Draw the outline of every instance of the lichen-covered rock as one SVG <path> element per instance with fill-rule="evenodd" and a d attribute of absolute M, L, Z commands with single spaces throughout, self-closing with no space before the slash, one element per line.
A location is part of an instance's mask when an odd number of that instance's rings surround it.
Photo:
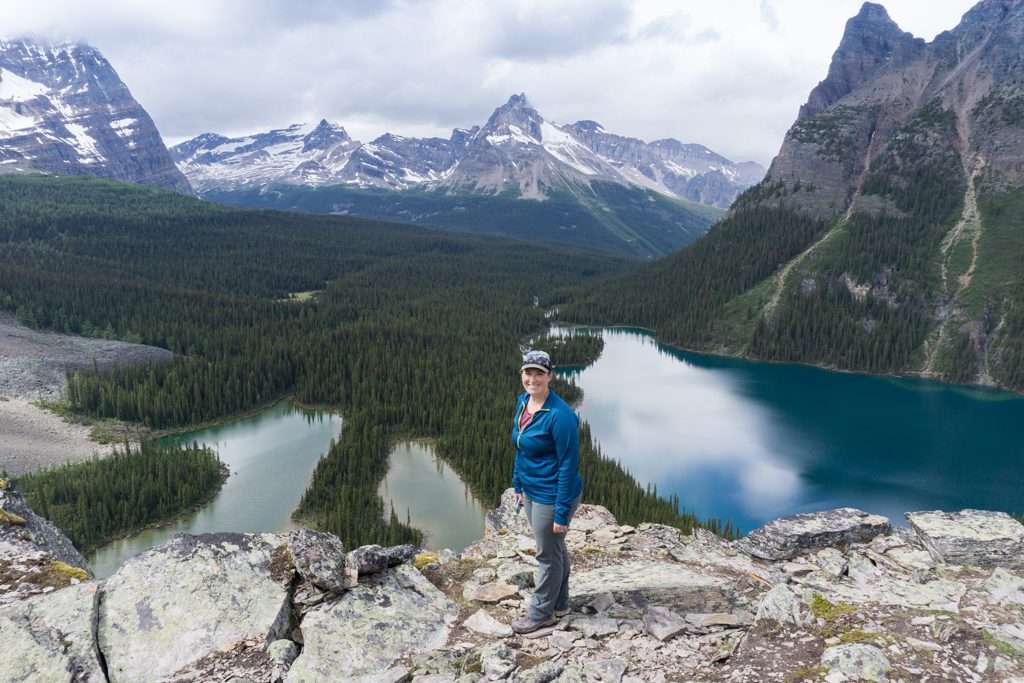
<path fill-rule="evenodd" d="M 619 683 L 627 667 L 626 662 L 620 659 L 599 659 L 587 663 L 584 667 L 584 675 L 588 681 L 592 681 L 596 683 Z"/>
<path fill-rule="evenodd" d="M 819 512 L 798 514 L 775 520 L 755 530 L 736 543 L 736 547 L 753 556 L 774 561 L 792 558 L 804 551 L 853 543 L 866 543 L 878 535 L 891 532 L 891 524 L 887 518 L 852 508 L 840 508 Z"/>
<path fill-rule="evenodd" d="M 634 561 L 616 565 L 602 567 L 589 571 L 575 572 L 570 575 L 570 600 L 575 609 L 584 606 L 606 593 L 610 593 L 620 605 L 635 608 L 639 611 L 650 605 L 667 607 L 681 614 L 691 613 L 730 612 L 739 607 L 746 607 L 746 599 L 737 589 L 732 577 L 697 572 L 679 565 L 660 562 Z"/>
<path fill-rule="evenodd" d="M 516 668 L 516 651 L 501 642 L 485 645 L 480 651 L 480 662 L 482 671 L 489 680 L 496 680 L 504 678 Z"/>
<path fill-rule="evenodd" d="M 458 613 L 458 607 L 433 586 L 422 574 L 409 565 L 402 565 L 390 570 L 379 573 L 371 580 L 360 584 L 333 601 L 320 606 L 307 613 L 302 623 L 304 649 L 289 670 L 286 680 L 292 683 L 342 679 L 384 671 L 403 655 L 436 649 L 446 642 L 451 625 Z"/>
<path fill-rule="evenodd" d="M 755 621 L 760 622 L 765 620 L 782 623 L 801 624 L 807 620 L 802 615 L 803 607 L 799 598 L 788 586 L 781 584 L 775 586 L 763 596 L 757 610 Z"/>
<path fill-rule="evenodd" d="M 388 559 L 388 566 L 393 567 L 410 562 L 416 557 L 418 550 L 416 546 L 409 544 L 403 544 L 389 547 L 383 550 Z"/>
<path fill-rule="evenodd" d="M 815 555 L 820 568 L 823 573 L 837 579 L 843 576 L 848 571 L 848 562 L 843 553 L 834 548 L 826 548 L 821 550 Z"/>
<path fill-rule="evenodd" d="M 1014 652 L 1017 656 L 1024 657 L 1024 623 L 1016 623 L 993 626 L 985 629 L 991 639 L 1006 646 Z"/>
<path fill-rule="evenodd" d="M 105 683 L 107 679 L 102 670 L 93 637 L 96 618 L 97 586 L 96 582 L 88 582 L 19 602 L 0 610 L 0 641 L 4 653 L 0 658 L 0 680 L 9 683 L 44 681 L 74 681 L 78 683 Z"/>
<path fill-rule="evenodd" d="M 547 661 L 539 664 L 529 669 L 520 671 L 515 674 L 512 679 L 513 683 L 550 683 L 556 680 L 563 671 L 565 666 L 560 663 L 553 661 Z"/>
<path fill-rule="evenodd" d="M 50 559 L 62 562 L 72 567 L 87 568 L 86 560 L 73 545 L 68 537 L 48 520 L 36 514 L 30 507 L 24 495 L 8 484 L 5 488 L 0 488 L 0 514 L 7 513 L 20 521 L 16 522 L 0 523 L 0 541 L 5 541 L 13 546 L 22 546 L 25 552 L 37 550 L 44 552 Z"/>
<path fill-rule="evenodd" d="M 880 681 L 886 680 L 887 674 L 891 669 L 891 665 L 882 650 L 872 645 L 857 644 L 845 644 L 826 649 L 821 658 L 821 665 L 830 669 L 838 670 L 855 680 Z"/>
<path fill-rule="evenodd" d="M 525 511 L 515 512 L 514 490 L 510 488 L 503 492 L 499 506 L 486 514 L 484 526 L 484 539 L 491 535 L 518 534 L 532 536 L 532 531 L 526 518 Z"/>
<path fill-rule="evenodd" d="M 347 566 L 357 571 L 360 576 L 371 575 L 382 571 L 388 568 L 390 559 L 381 546 L 377 545 L 365 545 L 349 552 L 346 558 L 346 562 Z"/>
<path fill-rule="evenodd" d="M 985 590 L 990 594 L 992 602 L 999 604 L 1009 604 L 1024 605 L 1024 579 L 998 566 L 984 585 Z"/>
<path fill-rule="evenodd" d="M 967 509 L 952 513 L 939 511 L 909 512 L 905 515 L 911 527 L 936 561 L 951 564 L 977 566 L 999 566 L 1011 569 L 1024 569 L 1024 526 L 1005 513 Z"/>
<path fill-rule="evenodd" d="M 321 589 L 335 593 L 341 593 L 347 586 L 347 579 L 345 571 L 345 563 L 346 555 L 342 541 L 336 536 L 306 528 L 291 531 L 287 535 L 287 549 L 291 556 L 295 569 L 303 580 Z"/>
<path fill-rule="evenodd" d="M 282 669 L 287 669 L 296 658 L 298 654 L 298 650 L 296 644 L 292 641 L 285 639 L 280 639 L 270 643 L 267 647 L 268 656 L 274 661 L 275 665 Z"/>
<path fill-rule="evenodd" d="M 107 663 L 111 683 L 152 681 L 167 677 L 207 655 L 229 649 L 239 642 L 255 638 L 271 641 L 283 636 L 290 618 L 287 586 L 291 577 L 272 576 L 273 552 L 286 540 L 280 535 L 224 533 L 195 536 L 177 534 L 164 544 L 131 559 L 105 582 L 99 611 L 98 640 Z"/>

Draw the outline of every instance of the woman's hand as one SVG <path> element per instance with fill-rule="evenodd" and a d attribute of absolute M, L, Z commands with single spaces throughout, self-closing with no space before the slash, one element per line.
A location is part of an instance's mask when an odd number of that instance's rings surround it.
<path fill-rule="evenodd" d="M 553 523 L 553 528 L 552 526 L 553 533 L 559 534 L 563 534 L 567 532 L 570 526 L 566 525 L 562 525 L 557 523 Z"/>

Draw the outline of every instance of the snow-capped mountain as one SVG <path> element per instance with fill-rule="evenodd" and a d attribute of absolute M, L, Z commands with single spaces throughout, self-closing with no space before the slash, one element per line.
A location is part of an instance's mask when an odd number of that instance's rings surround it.
<path fill-rule="evenodd" d="M 590 120 L 561 127 L 544 119 L 522 94 L 513 96 L 493 113 L 484 126 L 455 130 L 450 138 L 406 138 L 388 133 L 365 145 L 350 139 L 341 127 L 322 121 L 315 128 L 298 124 L 285 129 L 234 139 L 208 133 L 172 148 L 170 153 L 198 191 L 245 189 L 275 185 L 336 185 L 401 190 L 417 187 L 446 190 L 459 194 L 514 194 L 524 198 L 543 199 L 556 190 L 580 191 L 597 180 L 649 189 L 670 196 L 726 208 L 743 189 L 759 181 L 766 170 L 754 162 L 735 164 L 700 145 L 686 145 L 670 138 L 650 143 L 611 134 Z M 310 141 L 318 130 L 323 140 Z"/>
<path fill-rule="evenodd" d="M 99 51 L 85 44 L 48 45 L 25 39 L 0 40 L 0 172 L 43 172 L 67 175 L 90 175 L 158 186 L 188 193 L 193 192 L 188 182 L 173 162 L 153 122 Z"/>

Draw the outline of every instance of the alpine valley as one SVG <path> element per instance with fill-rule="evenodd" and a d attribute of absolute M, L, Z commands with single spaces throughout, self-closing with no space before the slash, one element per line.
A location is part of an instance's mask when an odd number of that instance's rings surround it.
<path fill-rule="evenodd" d="M 582 121 L 562 127 L 544 119 L 523 95 L 514 95 L 481 126 L 454 130 L 450 138 L 410 138 L 388 133 L 366 144 L 351 139 L 342 127 L 323 120 L 315 125 L 299 124 L 235 139 L 208 133 L 173 147 L 170 153 L 201 196 L 222 203 L 241 206 L 356 215 L 425 224 L 456 230 L 577 244 L 648 257 L 664 255 L 693 241 L 721 216 L 738 194 L 762 178 L 765 169 L 754 162 L 734 163 L 703 146 L 666 139 L 650 143 L 609 133 L 595 121 Z"/>
<path fill-rule="evenodd" d="M 629 323 L 655 329 L 664 342 L 690 349 L 886 374 L 906 374 L 1024 390 L 1024 1 L 983 0 L 966 13 L 959 25 L 928 43 L 900 30 L 881 5 L 868 3 L 850 20 L 824 80 L 809 94 L 764 180 L 738 197 L 727 217 L 690 248 L 596 287 L 570 314 L 578 321 Z"/>

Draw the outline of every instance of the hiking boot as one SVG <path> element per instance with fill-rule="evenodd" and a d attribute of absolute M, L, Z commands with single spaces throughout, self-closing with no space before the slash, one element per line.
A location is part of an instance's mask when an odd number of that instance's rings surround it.
<path fill-rule="evenodd" d="M 555 617 L 559 618 L 563 617 L 567 615 L 572 611 L 569 607 L 564 609 L 556 609 L 554 612 Z"/>
<path fill-rule="evenodd" d="M 557 618 L 554 614 L 547 618 L 540 620 L 535 620 L 528 618 L 518 620 L 514 620 L 511 624 L 512 629 L 517 633 L 522 634 L 530 633 L 542 628 L 555 625 L 557 622 Z"/>

